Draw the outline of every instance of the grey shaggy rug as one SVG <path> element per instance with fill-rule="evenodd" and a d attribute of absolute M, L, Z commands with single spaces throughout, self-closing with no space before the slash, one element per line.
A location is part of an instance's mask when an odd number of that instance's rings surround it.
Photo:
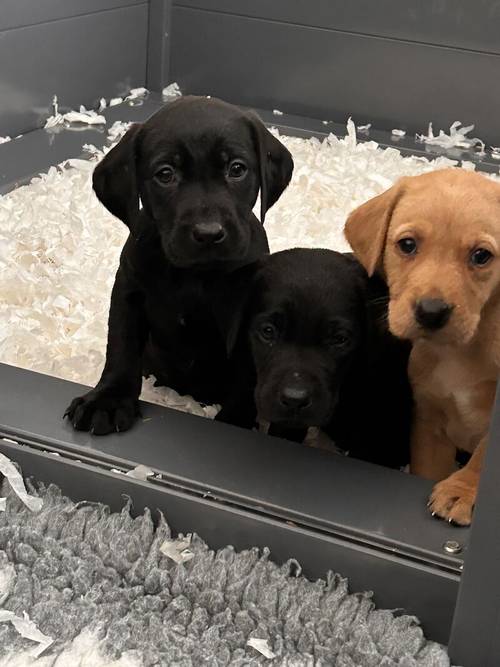
<path fill-rule="evenodd" d="M 280 566 L 273 563 L 267 550 L 252 549 L 238 553 L 230 546 L 215 552 L 196 535 L 191 542 L 192 559 L 179 565 L 160 551 L 161 544 L 172 536 L 164 516 L 155 530 L 150 513 L 132 519 L 129 504 L 119 513 L 111 513 L 107 507 L 96 503 L 74 503 L 53 486 L 28 489 L 45 500 L 41 511 L 35 515 L 17 500 L 4 480 L 0 495 L 7 497 L 6 511 L 0 513 L 0 613 L 7 609 L 22 617 L 25 611 L 41 632 L 55 640 L 36 661 L 31 656 L 35 642 L 22 637 L 10 622 L 0 623 L 0 665 L 14 667 L 35 664 L 41 667 L 153 666 L 256 665 L 363 667 L 449 667 L 450 663 L 444 648 L 425 639 L 416 619 L 375 608 L 369 593 L 349 594 L 347 580 L 330 573 L 325 580 L 310 582 L 300 574 L 300 567 L 294 560 Z M 265 639 L 275 658 L 267 658 L 246 643 L 251 638 Z"/>

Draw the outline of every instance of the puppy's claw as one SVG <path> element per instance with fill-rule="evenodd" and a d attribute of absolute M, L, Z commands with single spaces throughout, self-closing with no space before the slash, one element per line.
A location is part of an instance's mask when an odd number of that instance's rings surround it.
<path fill-rule="evenodd" d="M 432 517 L 436 517 L 437 515 L 435 511 L 432 511 L 431 514 Z"/>

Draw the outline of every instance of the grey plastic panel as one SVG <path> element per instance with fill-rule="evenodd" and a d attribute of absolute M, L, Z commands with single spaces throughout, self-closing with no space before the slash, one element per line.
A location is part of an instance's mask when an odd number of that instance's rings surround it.
<path fill-rule="evenodd" d="M 246 16 L 319 28 L 388 37 L 394 39 L 405 40 L 496 53 L 500 53 L 500 2 L 496 0 L 441 0 L 437 1 L 407 0 L 355 0 L 310 0 L 306 2 L 298 0 L 251 0 L 174 0 L 175 5 Z"/>
<path fill-rule="evenodd" d="M 149 0 L 149 22 L 148 45 L 147 76 L 147 89 L 159 92 L 169 83 L 170 32 L 171 14 L 171 8 L 172 4 L 171 0 Z"/>
<path fill-rule="evenodd" d="M 206 499 L 190 495 L 149 482 L 140 482 L 121 475 L 102 471 L 83 464 L 66 461 L 62 458 L 36 452 L 0 440 L 0 451 L 19 463 L 24 473 L 46 483 L 55 483 L 75 501 L 84 500 L 104 502 L 117 512 L 124 505 L 124 497 L 130 497 L 133 503 L 133 512 L 135 516 L 146 508 L 163 510 L 175 532 L 197 532 L 215 549 L 231 544 L 238 549 L 256 547 L 269 547 L 273 561 L 281 563 L 291 558 L 297 559 L 303 568 L 303 573 L 310 579 L 323 578 L 330 569 L 349 577 L 351 590 L 373 590 L 375 583 L 375 603 L 383 608 L 398 609 L 420 616 L 427 637 L 446 643 L 458 586 L 458 577 L 433 568 L 398 559 L 397 555 L 385 554 L 361 545 L 352 544 L 321 533 Z"/>
<path fill-rule="evenodd" d="M 76 108 L 81 104 L 92 106 L 103 96 L 108 98 L 123 94 L 132 88 L 145 85 L 148 20 L 148 3 L 144 2 L 132 6 L 0 32 L 0 135 L 15 136 L 41 125 L 52 112 L 51 105 L 53 95 L 57 93 L 61 109 Z"/>
<path fill-rule="evenodd" d="M 138 122 L 144 121 L 164 104 L 160 94 L 152 93 L 145 100 L 131 106 L 126 103 L 106 109 L 103 113 L 107 120 L 107 126 L 76 126 L 55 131 L 35 130 L 14 141 L 0 145 L 0 196 L 17 186 L 27 183 L 34 176 L 71 157 L 80 157 L 83 144 L 88 143 L 101 147 L 106 141 L 108 129 L 116 120 Z M 358 134 L 359 141 L 372 140 L 377 141 L 381 147 L 395 147 L 404 155 L 420 155 L 431 159 L 439 155 L 445 155 L 450 158 L 458 160 L 463 159 L 475 161 L 478 169 L 498 173 L 499 164 L 488 155 L 480 159 L 473 152 L 460 149 L 446 150 L 436 146 L 429 146 L 415 142 L 411 135 L 396 141 L 389 133 L 375 129 L 366 134 Z M 322 121 L 289 114 L 278 116 L 271 111 L 253 108 L 265 123 L 276 127 L 284 134 L 308 138 L 312 136 L 323 138 L 333 131 L 339 138 L 345 134 L 345 125 L 330 123 L 325 126 Z"/>
<path fill-rule="evenodd" d="M 24 26 L 33 25 L 66 18 L 133 5 L 144 3 L 144 0 L 2 0 L 0 18 L 0 31 Z"/>
<path fill-rule="evenodd" d="M 476 123 L 476 134 L 495 146 L 500 139 L 500 127 L 493 111 L 500 106 L 500 91 L 494 84 L 500 72 L 500 56 L 328 30 L 318 30 L 313 28 L 180 7 L 174 7 L 171 56 L 171 76 L 185 91 L 218 96 L 240 104 L 270 109 L 275 108 L 299 115 L 343 122 L 351 114 L 357 123 L 370 123 L 381 129 L 403 128 L 412 132 L 426 130 L 428 121 L 433 121 L 435 128 L 448 128 L 454 120 Z M 194 49 L 192 35 L 197 35 Z"/>
<path fill-rule="evenodd" d="M 498 574 L 500 561 L 500 533 L 499 528 L 500 506 L 500 487 L 498 481 L 498 472 L 500 468 L 500 389 L 497 393 L 494 415 L 490 431 L 489 443 L 482 469 L 478 494 L 471 531 L 471 546 L 465 560 L 464 571 L 450 638 L 450 654 L 453 660 L 465 667 L 497 667 L 500 663 L 500 579 Z"/>
<path fill-rule="evenodd" d="M 62 128 L 47 131 L 42 129 L 30 132 L 16 140 L 0 145 L 0 195 L 9 191 L 18 185 L 26 184 L 33 176 L 45 171 L 51 166 L 56 165 L 69 158 L 74 158 L 82 155 L 82 146 L 86 143 L 92 144 L 100 148 L 106 143 L 108 129 L 116 120 L 125 121 L 141 122 L 145 120 L 161 106 L 162 102 L 157 99 L 149 98 L 139 105 L 130 106 L 126 103 L 109 108 L 103 114 L 107 120 L 106 126 L 75 126 L 70 129 Z"/>
<path fill-rule="evenodd" d="M 62 415 L 72 398 L 87 391 L 82 386 L 6 365 L 0 365 L 0 395 L 4 396 L 0 412 L 0 433 L 58 447 L 65 450 L 134 464 L 143 463 L 166 475 L 173 484 L 204 494 L 208 491 L 217 497 L 331 532 L 371 542 L 382 548 L 427 562 L 434 562 L 451 571 L 458 572 L 462 558 L 445 554 L 442 547 L 447 539 L 459 540 L 466 547 L 468 532 L 432 518 L 426 509 L 426 502 L 432 485 L 427 481 L 392 470 L 337 456 L 252 432 L 146 403 L 142 405 L 144 421 L 128 432 L 99 438 L 75 430 Z"/>

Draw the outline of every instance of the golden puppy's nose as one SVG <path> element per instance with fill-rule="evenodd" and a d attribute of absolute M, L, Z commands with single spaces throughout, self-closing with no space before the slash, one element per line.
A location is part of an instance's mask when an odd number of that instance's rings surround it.
<path fill-rule="evenodd" d="M 418 301 L 415 305 L 415 318 L 418 324 L 424 328 L 430 330 L 437 330 L 443 327 L 448 321 L 454 307 L 441 299 L 433 298 L 425 298 Z"/>

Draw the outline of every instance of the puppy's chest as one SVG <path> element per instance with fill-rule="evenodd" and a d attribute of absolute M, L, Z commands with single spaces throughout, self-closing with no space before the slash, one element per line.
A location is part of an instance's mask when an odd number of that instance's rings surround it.
<path fill-rule="evenodd" d="M 201 283 L 193 281 L 188 283 L 170 281 L 166 279 L 160 279 L 151 286 L 146 295 L 146 308 L 150 322 L 159 325 L 163 324 L 168 327 L 180 322 L 182 326 L 187 326 L 188 321 L 194 324 L 199 323 L 209 317 L 210 309 L 207 299 L 207 295 Z"/>
<path fill-rule="evenodd" d="M 494 398 L 496 382 L 496 371 L 493 365 L 473 353 L 452 355 L 420 355 L 418 350 L 414 351 L 410 364 L 410 373 L 416 401 L 430 407 L 432 411 L 440 414 L 441 427 L 456 446 L 471 452 L 477 445 L 479 439 L 487 432 Z"/>

